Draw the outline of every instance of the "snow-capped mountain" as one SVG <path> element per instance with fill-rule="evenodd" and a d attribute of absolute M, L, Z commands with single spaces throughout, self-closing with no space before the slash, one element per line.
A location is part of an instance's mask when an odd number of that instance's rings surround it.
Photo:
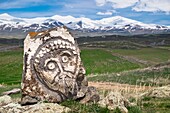
<path fill-rule="evenodd" d="M 27 32 L 34 31 L 40 31 L 59 26 L 67 26 L 72 31 L 76 32 L 77 36 L 78 35 L 82 33 L 86 33 L 88 35 L 87 33 L 96 33 L 100 32 L 100 34 L 105 33 L 105 34 L 109 33 L 128 34 L 135 34 L 164 33 L 170 32 L 170 28 L 169 26 L 165 26 L 152 24 L 145 24 L 141 22 L 126 18 L 120 16 L 116 16 L 108 18 L 104 18 L 100 20 L 92 20 L 88 18 L 80 17 L 82 18 L 77 18 L 70 16 L 63 16 L 55 15 L 51 17 L 47 17 L 27 18 L 22 18 L 14 17 L 6 13 L 2 14 L 0 14 L 0 38 L 5 38 L 3 37 L 8 36 L 12 37 L 16 34 L 18 36 L 14 38 L 23 38 L 23 34 L 24 36 Z"/>

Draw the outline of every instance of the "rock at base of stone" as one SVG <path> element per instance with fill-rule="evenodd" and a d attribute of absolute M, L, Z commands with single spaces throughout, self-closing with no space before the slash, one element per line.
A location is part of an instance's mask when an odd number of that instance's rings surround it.
<path fill-rule="evenodd" d="M 10 96 L 6 95 L 2 96 L 0 98 L 0 106 L 8 104 L 11 102 L 12 102 L 12 100 Z M 1 112 L 0 111 L 0 113 L 1 113 Z"/>
<path fill-rule="evenodd" d="M 54 103 L 39 103 L 34 105 L 22 106 L 20 104 L 14 103 L 10 103 L 10 104 L 3 106 L 0 107 L 0 113 L 66 113 L 72 110 L 69 109 L 69 108 L 62 106 L 58 105 L 60 104 Z"/>
<path fill-rule="evenodd" d="M 22 105 L 30 105 L 38 103 L 38 101 L 39 99 L 33 97 L 27 96 L 25 96 L 21 99 L 23 100 L 19 103 Z"/>
<path fill-rule="evenodd" d="M 91 87 L 87 87 L 83 90 L 85 91 L 81 90 L 80 92 L 77 92 L 81 94 L 82 93 L 83 94 L 84 92 L 84 98 L 83 98 L 79 101 L 82 103 L 91 103 L 89 102 L 97 103 L 100 99 L 99 95 L 95 87 L 89 86 Z M 83 89 L 83 88 L 82 87 L 82 89 Z M 78 96 L 77 95 L 77 97 L 78 97 Z"/>

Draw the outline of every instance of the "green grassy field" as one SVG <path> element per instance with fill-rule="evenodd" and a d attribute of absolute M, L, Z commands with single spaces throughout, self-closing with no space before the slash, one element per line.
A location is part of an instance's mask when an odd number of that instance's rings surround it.
<path fill-rule="evenodd" d="M 87 75 L 90 74 L 101 74 L 101 76 L 90 78 L 90 80 L 106 81 L 110 81 L 123 83 L 136 84 L 136 80 L 145 80 L 146 84 L 147 83 L 151 81 L 148 81 L 155 77 L 156 78 L 162 80 L 169 78 L 170 69 L 166 69 L 159 72 L 153 72 L 155 71 L 147 72 L 131 72 L 127 73 L 122 76 L 118 76 L 114 73 L 131 70 L 135 69 L 140 68 L 140 65 L 128 61 L 112 55 L 113 54 L 109 52 L 101 49 L 83 49 L 81 52 L 81 57 L 84 65 L 86 69 Z M 22 50 L 18 50 L 14 51 L 0 52 L 0 84 L 4 83 L 5 84 L 16 84 L 20 83 L 21 79 L 22 72 L 22 68 L 23 60 L 22 62 L 23 55 Z M 144 49 L 136 50 L 127 50 L 119 49 L 113 50 L 114 53 L 118 53 L 123 55 L 127 55 L 147 60 L 159 62 L 162 61 L 167 61 L 170 57 L 167 56 L 170 55 L 170 54 L 168 50 L 159 49 L 151 48 L 142 48 Z M 103 73 L 111 73 L 113 74 L 108 74 L 102 76 Z M 155 59 L 152 57 L 156 57 L 156 59 Z M 161 80 L 160 83 L 161 85 Z"/>
<path fill-rule="evenodd" d="M 71 108 L 71 111 L 68 113 L 122 113 L 120 109 L 118 108 L 117 108 L 113 110 L 109 110 L 108 108 L 104 107 L 105 108 L 98 106 L 100 105 L 95 104 L 91 103 L 93 104 L 81 104 L 78 102 L 71 100 L 67 100 L 69 101 L 66 101 L 62 103 L 61 104 L 61 105 Z M 141 109 L 139 107 L 135 106 L 131 106 L 127 107 L 128 111 L 128 113 L 142 113 Z"/>
<path fill-rule="evenodd" d="M 170 46 L 159 46 L 158 48 L 170 50 Z"/>
<path fill-rule="evenodd" d="M 136 69 L 140 67 L 139 65 L 128 61 L 120 58 L 116 56 L 114 56 L 109 52 L 99 49 L 84 49 L 86 50 L 82 50 L 81 57 L 87 72 L 87 74 L 103 73 L 107 73 L 118 72 L 129 70 Z"/>
<path fill-rule="evenodd" d="M 116 82 L 126 84 L 137 85 L 141 85 L 139 84 L 144 85 L 144 84 L 146 85 L 157 86 L 161 86 L 170 84 L 170 68 L 168 67 L 166 67 L 160 70 L 149 70 L 137 71 L 139 70 L 135 71 L 125 72 L 119 74 L 115 73 L 109 74 L 99 74 L 98 76 L 94 76 L 90 77 L 89 75 L 88 79 L 90 81 L 107 82 Z"/>
<path fill-rule="evenodd" d="M 136 63 L 126 60 L 122 57 L 114 56 L 113 53 L 119 54 L 122 56 L 127 56 L 132 57 L 146 61 L 150 62 L 151 66 L 160 63 L 164 66 L 169 59 L 170 61 L 170 52 L 168 49 L 152 48 L 129 49 L 112 49 L 112 51 L 107 51 L 104 49 L 81 49 L 81 58 L 86 69 L 88 75 L 90 75 L 87 80 L 94 81 L 102 81 L 123 83 L 135 85 L 139 85 L 139 84 L 143 85 L 160 86 L 170 84 L 170 67 L 167 66 L 157 70 L 157 69 L 140 70 L 141 68 L 145 68 L 140 65 L 141 64 Z M 19 50 L 12 51 L 0 52 L 0 84 L 5 84 L 5 87 L 0 87 L 0 94 L 5 91 L 20 87 L 21 78 L 22 76 L 23 54 L 23 50 L 19 49 Z M 140 113 L 144 112 L 149 113 L 154 113 L 158 111 L 160 113 L 165 113 L 170 111 L 170 105 L 169 107 L 170 100 L 162 98 L 160 99 L 147 98 L 147 97 L 140 101 L 142 102 L 139 105 L 142 110 L 139 109 L 139 107 L 128 107 L 129 113 Z M 98 113 L 101 112 L 116 113 L 120 113 L 119 109 L 111 111 L 106 108 L 102 108 L 95 104 L 90 105 L 86 104 L 81 104 L 75 101 L 67 101 L 61 104 L 71 108 L 73 113 L 77 112 L 81 113 L 88 112 Z M 13 98 L 17 98 L 21 96 L 21 94 L 12 95 Z M 90 76 L 92 75 L 98 75 L 96 76 Z M 138 68 L 139 70 L 134 70 Z"/>
<path fill-rule="evenodd" d="M 0 52 L 0 84 L 4 83 L 5 84 L 17 84 L 21 82 L 22 68 L 23 63 L 22 58 L 23 60 L 23 55 L 22 50 L 17 50 L 15 51 L 10 51 L 4 52 Z"/>
<path fill-rule="evenodd" d="M 170 98 L 156 98 L 147 97 L 143 98 L 140 102 L 140 105 L 142 109 L 143 112 L 146 113 L 170 113 Z"/>
<path fill-rule="evenodd" d="M 0 87 L 0 95 L 1 97 L 2 93 L 13 89 L 16 88 L 20 88 L 22 86 L 19 84 L 15 84 L 11 85 L 6 85 L 2 87 Z M 17 94 L 14 94 L 10 96 L 13 98 L 20 98 L 21 97 L 21 93 Z"/>
<path fill-rule="evenodd" d="M 152 64 L 157 64 L 162 62 L 166 62 L 166 61 L 170 60 L 170 51 L 165 49 L 153 48 L 142 48 L 140 49 L 132 49 L 134 50 L 130 49 L 132 50 L 122 49 L 115 49 L 111 50 L 114 52 L 112 53 L 117 53 L 124 56 L 134 57 L 139 59 L 142 60 L 147 61 Z"/>
<path fill-rule="evenodd" d="M 100 41 L 96 42 L 91 42 L 79 45 L 85 47 L 101 48 L 115 49 L 117 48 L 118 49 L 137 49 L 142 48 L 147 46 L 145 45 L 139 44 L 134 42 L 126 41 Z"/>

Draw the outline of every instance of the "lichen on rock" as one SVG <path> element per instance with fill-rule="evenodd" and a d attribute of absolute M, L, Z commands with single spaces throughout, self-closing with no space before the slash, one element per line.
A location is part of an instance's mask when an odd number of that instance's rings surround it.
<path fill-rule="evenodd" d="M 73 36 L 68 32 L 66 28 L 62 27 L 56 28 L 41 32 L 28 34 L 24 42 L 24 61 L 22 81 L 22 96 L 21 103 L 22 105 L 29 104 L 33 104 L 39 101 L 57 102 L 61 102 L 67 99 L 73 99 L 77 100 L 82 99 L 91 92 L 89 90 L 85 90 L 88 92 L 82 92 L 82 88 L 88 88 L 88 84 L 85 75 L 85 70 L 81 61 L 80 55 L 80 51 L 76 42 L 75 41 Z M 97 92 L 92 93 L 97 96 Z M 95 100 L 93 101 L 99 101 Z"/>
<path fill-rule="evenodd" d="M 8 104 L 12 102 L 12 100 L 10 96 L 6 95 L 2 96 L 0 98 L 0 106 Z"/>
<path fill-rule="evenodd" d="M 127 99 L 120 94 L 119 92 L 115 92 L 111 91 L 108 95 L 99 101 L 98 104 L 103 107 L 107 107 L 108 109 L 113 110 L 117 108 L 118 108 L 124 113 L 128 113 L 128 111 L 127 107 L 130 106 L 131 106 L 131 104 L 128 99 Z"/>
<path fill-rule="evenodd" d="M 39 103 L 34 105 L 22 106 L 20 104 L 16 103 L 11 103 L 7 105 L 5 105 L 0 107 L 0 113 L 66 113 L 72 110 L 69 109 L 69 108 L 62 106 L 56 103 Z"/>

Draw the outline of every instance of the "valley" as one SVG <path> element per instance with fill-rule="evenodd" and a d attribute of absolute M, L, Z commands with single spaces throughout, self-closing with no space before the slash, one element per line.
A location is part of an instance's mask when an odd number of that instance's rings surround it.
<path fill-rule="evenodd" d="M 169 112 L 170 110 L 168 105 L 169 103 L 168 98 L 165 97 L 161 98 L 153 98 L 145 94 L 146 92 L 150 92 L 160 87 L 165 86 L 169 86 L 170 82 L 170 52 L 169 48 L 170 44 L 170 40 L 169 35 L 163 35 L 153 35 L 123 36 L 114 36 L 116 35 L 109 36 L 85 37 L 77 38 L 76 40 L 78 43 L 81 50 L 81 57 L 84 65 L 86 69 L 87 77 L 89 81 L 89 85 L 97 87 L 101 95 L 105 95 L 111 91 L 120 92 L 124 96 L 130 100 L 131 102 L 135 103 L 137 107 L 129 108 L 129 111 L 134 109 L 141 112 L 156 112 L 155 109 L 161 113 Z M 19 88 L 21 80 L 22 75 L 23 55 L 23 40 L 15 39 L 2 39 L 1 43 L 0 60 L 0 93 L 15 88 Z M 89 107 L 91 106 L 86 106 L 76 103 L 76 105 L 76 109 L 83 110 L 80 106 Z M 71 104 L 75 102 L 70 101 L 62 104 L 75 108 Z M 15 99 L 21 96 L 20 94 L 16 94 L 11 97 Z M 6 47 L 9 49 L 1 49 Z M 14 46 L 15 48 L 8 48 Z M 144 94 L 144 96 L 140 96 Z"/>

